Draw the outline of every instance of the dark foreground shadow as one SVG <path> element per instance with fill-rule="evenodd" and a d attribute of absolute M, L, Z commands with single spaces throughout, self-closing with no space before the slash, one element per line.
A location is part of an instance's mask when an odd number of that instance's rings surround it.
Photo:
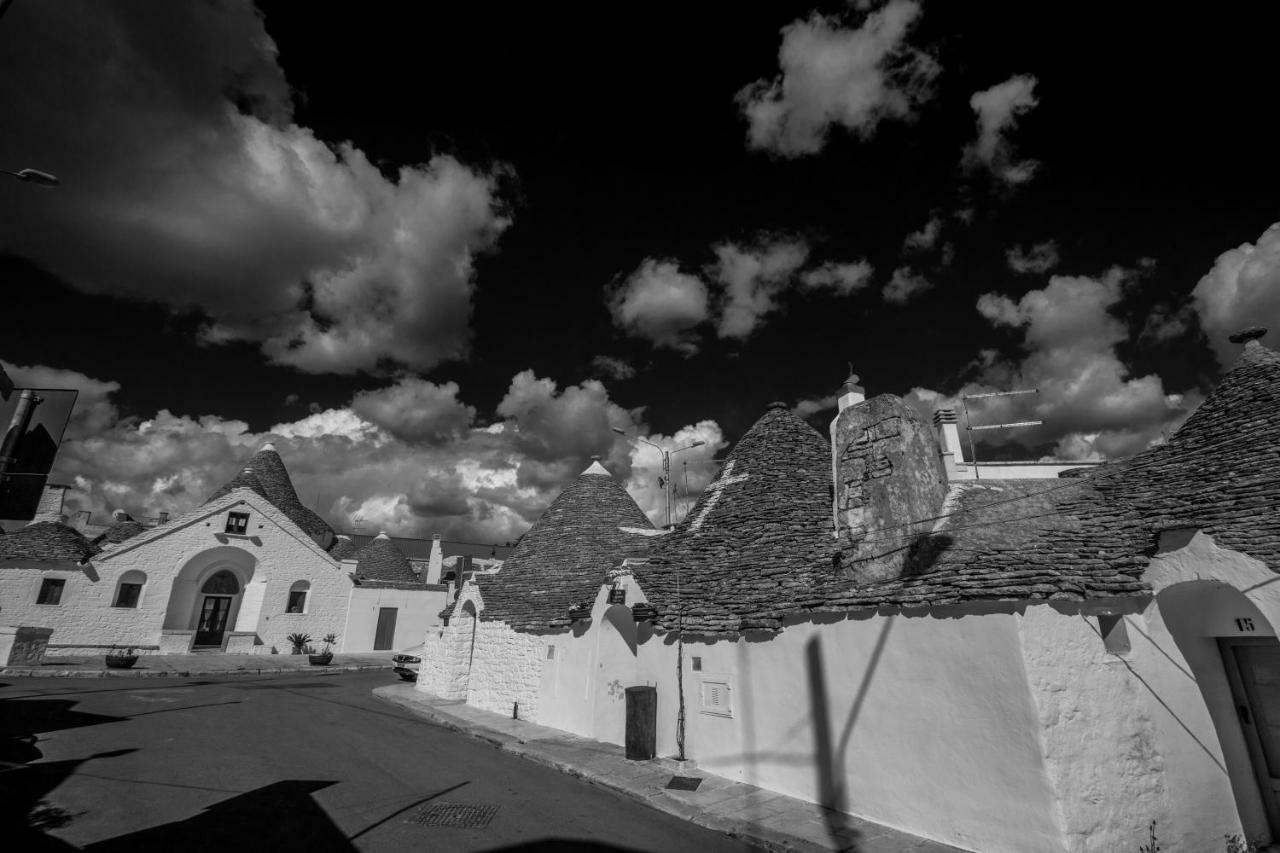
<path fill-rule="evenodd" d="M 337 783 L 318 780 L 283 780 L 216 803 L 192 818 L 119 836 L 83 848 L 94 853 L 123 853 L 135 851 L 207 851 L 221 853 L 233 850 L 304 850 L 310 853 L 357 850 L 310 795 Z"/>
<path fill-rule="evenodd" d="M 485 853 L 641 853 L 639 848 L 622 847 L 598 842 L 551 838 L 490 849 Z"/>

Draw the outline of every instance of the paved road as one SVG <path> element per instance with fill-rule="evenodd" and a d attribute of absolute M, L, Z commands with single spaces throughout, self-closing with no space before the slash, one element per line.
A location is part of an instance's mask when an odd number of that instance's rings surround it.
<path fill-rule="evenodd" d="M 177 851 L 279 850 L 332 851 L 548 851 L 625 850 L 714 852 L 748 850 L 745 845 L 421 720 L 370 698 L 370 688 L 393 680 L 389 673 L 361 673 L 320 678 L 303 676 L 194 680 L 190 681 L 0 678 L 0 763 L 0 816 L 0 833 L 6 850 Z M 484 828 L 422 826 L 409 820 L 425 806 L 444 803 L 498 807 Z"/>

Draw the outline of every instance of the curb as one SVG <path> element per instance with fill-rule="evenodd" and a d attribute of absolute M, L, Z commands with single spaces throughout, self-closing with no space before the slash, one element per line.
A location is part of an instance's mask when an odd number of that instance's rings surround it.
<path fill-rule="evenodd" d="M 764 827 L 710 813 L 696 806 L 661 798 L 661 791 L 639 790 L 598 771 L 582 768 L 552 757 L 540 754 L 516 736 L 495 733 L 460 723 L 430 706 L 412 702 L 379 688 L 372 691 L 374 698 L 409 711 L 437 725 L 489 744 L 505 752 L 613 792 L 672 816 L 746 842 L 759 849 L 779 853 L 806 853 L 822 849 L 802 839 L 787 836 Z"/>
<path fill-rule="evenodd" d="M 319 676 L 329 676 L 350 672 L 392 670 L 392 664 L 349 665 L 303 668 L 266 667 L 257 669 L 213 670 L 110 670 L 104 669 L 66 670 L 5 667 L 0 667 L 0 676 L 11 677 L 56 678 L 74 678 L 79 679 L 102 678 L 111 679 L 177 678 L 268 675 L 283 674 L 305 674 Z"/>

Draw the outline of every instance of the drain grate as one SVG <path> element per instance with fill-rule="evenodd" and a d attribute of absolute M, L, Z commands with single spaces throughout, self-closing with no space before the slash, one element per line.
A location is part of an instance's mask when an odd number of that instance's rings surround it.
<path fill-rule="evenodd" d="M 424 826 L 460 827 L 465 828 L 478 828 L 487 826 L 494 816 L 498 808 L 498 805 L 486 805 L 446 803 L 427 804 L 405 820 L 406 822 Z"/>
<path fill-rule="evenodd" d="M 702 780 L 701 778 L 676 775 L 668 782 L 666 788 L 676 790 L 692 791 L 697 790 Z"/>

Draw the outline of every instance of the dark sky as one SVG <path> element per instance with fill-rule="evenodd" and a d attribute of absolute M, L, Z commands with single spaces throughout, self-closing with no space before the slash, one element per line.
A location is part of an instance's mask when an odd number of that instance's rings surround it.
<path fill-rule="evenodd" d="M 818 151 L 797 156 L 748 146 L 748 123 L 734 95 L 754 81 L 777 78 L 783 27 L 823 14 L 828 31 L 864 27 L 867 12 L 837 4 L 647 3 L 624 7 L 258 2 L 264 28 L 279 53 L 267 71 L 235 59 L 231 40 L 252 41 L 252 24 L 214 28 L 176 12 L 159 22 L 106 2 L 98 44 L 72 66 L 98 81 L 117 44 L 148 69 L 126 86 L 96 90 L 96 104 L 119 96 L 138 116 L 113 144 L 111 121 L 77 121 L 76 79 L 47 80 L 27 38 L 55 50 L 74 4 L 19 1 L 0 23 L 0 96 L 18 99 L 5 112 L 45 117 L 25 140 L 22 122 L 6 123 L 0 168 L 39 167 L 60 174 L 64 186 L 50 192 L 14 182 L 0 188 L 0 254 L 5 297 L 0 357 L 12 364 L 72 371 L 109 384 L 116 417 L 212 417 L 246 422 L 246 436 L 351 402 L 409 377 L 458 385 L 457 398 L 475 409 L 471 428 L 520 416 L 499 409 L 522 370 L 566 387 L 601 378 L 611 404 L 640 412 L 627 426 L 665 435 L 709 419 L 731 443 L 775 400 L 812 401 L 818 426 L 830 418 L 820 399 L 835 391 L 851 362 L 871 393 L 928 389 L 947 399 L 964 388 L 1041 384 L 1046 427 L 1029 444 L 1063 454 L 1124 455 L 1174 427 L 1220 374 L 1228 324 L 1277 311 L 1280 261 L 1251 273 L 1266 293 L 1244 299 L 1229 280 L 1241 265 L 1222 264 L 1214 303 L 1191 294 L 1224 252 L 1246 245 L 1265 263 L 1261 236 L 1280 216 L 1280 170 L 1276 169 L 1274 24 L 1249 3 L 1175 14 L 1168 4 L 924 3 L 900 44 L 934 69 L 906 116 L 887 116 L 860 131 L 833 121 Z M 462 309 L 451 308 L 448 333 L 434 320 L 374 331 L 424 340 L 460 335 L 468 352 L 404 358 L 388 347 L 372 362 L 326 369 L 274 363 L 254 302 L 272 283 L 314 287 L 314 268 L 337 269 L 344 261 L 282 261 L 266 283 L 246 284 L 271 249 L 230 240 L 196 270 L 166 257 L 186 210 L 201 210 L 227 179 L 188 187 L 160 140 L 211 110 L 220 84 L 223 102 L 277 127 L 305 128 L 331 147 L 350 142 L 394 185 L 402 172 L 444 154 L 491 181 L 493 210 L 511 221 L 476 250 Z M 669 261 L 708 284 L 708 319 L 681 332 L 685 350 L 663 346 L 611 317 L 609 301 L 647 261 Z M 717 335 L 716 247 L 761 251 L 781 241 L 805 246 L 806 263 L 772 291 L 772 304 L 745 338 Z M 993 168 L 961 163 L 978 132 L 971 96 L 1018 76 L 1034 79 L 1034 104 L 1000 136 L 1008 158 L 1038 164 L 1029 181 L 1001 181 Z M 859 260 L 875 271 L 851 292 L 799 286 L 804 269 Z M 557 473 L 521 468 L 520 485 L 551 489 L 589 448 L 549 437 L 527 452 L 550 466 L 556 447 L 573 460 Z M 96 215 L 126 222 L 140 210 L 168 210 L 174 227 L 97 240 Z M 1021 274 L 1010 267 L 1009 250 L 1052 242 L 1056 265 Z M 896 271 L 906 267 L 931 285 L 898 304 L 881 295 Z M 270 235 L 287 258 L 320 256 L 285 229 Z M 52 133 L 100 134 L 101 160 L 90 143 L 48 143 Z M 935 218 L 941 233 L 920 250 L 903 244 Z M 212 317 L 232 330 L 214 343 L 198 337 Z M 600 365 L 605 355 L 635 371 L 627 379 Z M 1005 295 L 1004 307 L 976 308 L 982 294 Z M 151 85 L 172 95 L 138 107 Z M 262 312 L 297 310 L 281 295 Z M 413 517 L 439 519 L 416 499 Z"/>

